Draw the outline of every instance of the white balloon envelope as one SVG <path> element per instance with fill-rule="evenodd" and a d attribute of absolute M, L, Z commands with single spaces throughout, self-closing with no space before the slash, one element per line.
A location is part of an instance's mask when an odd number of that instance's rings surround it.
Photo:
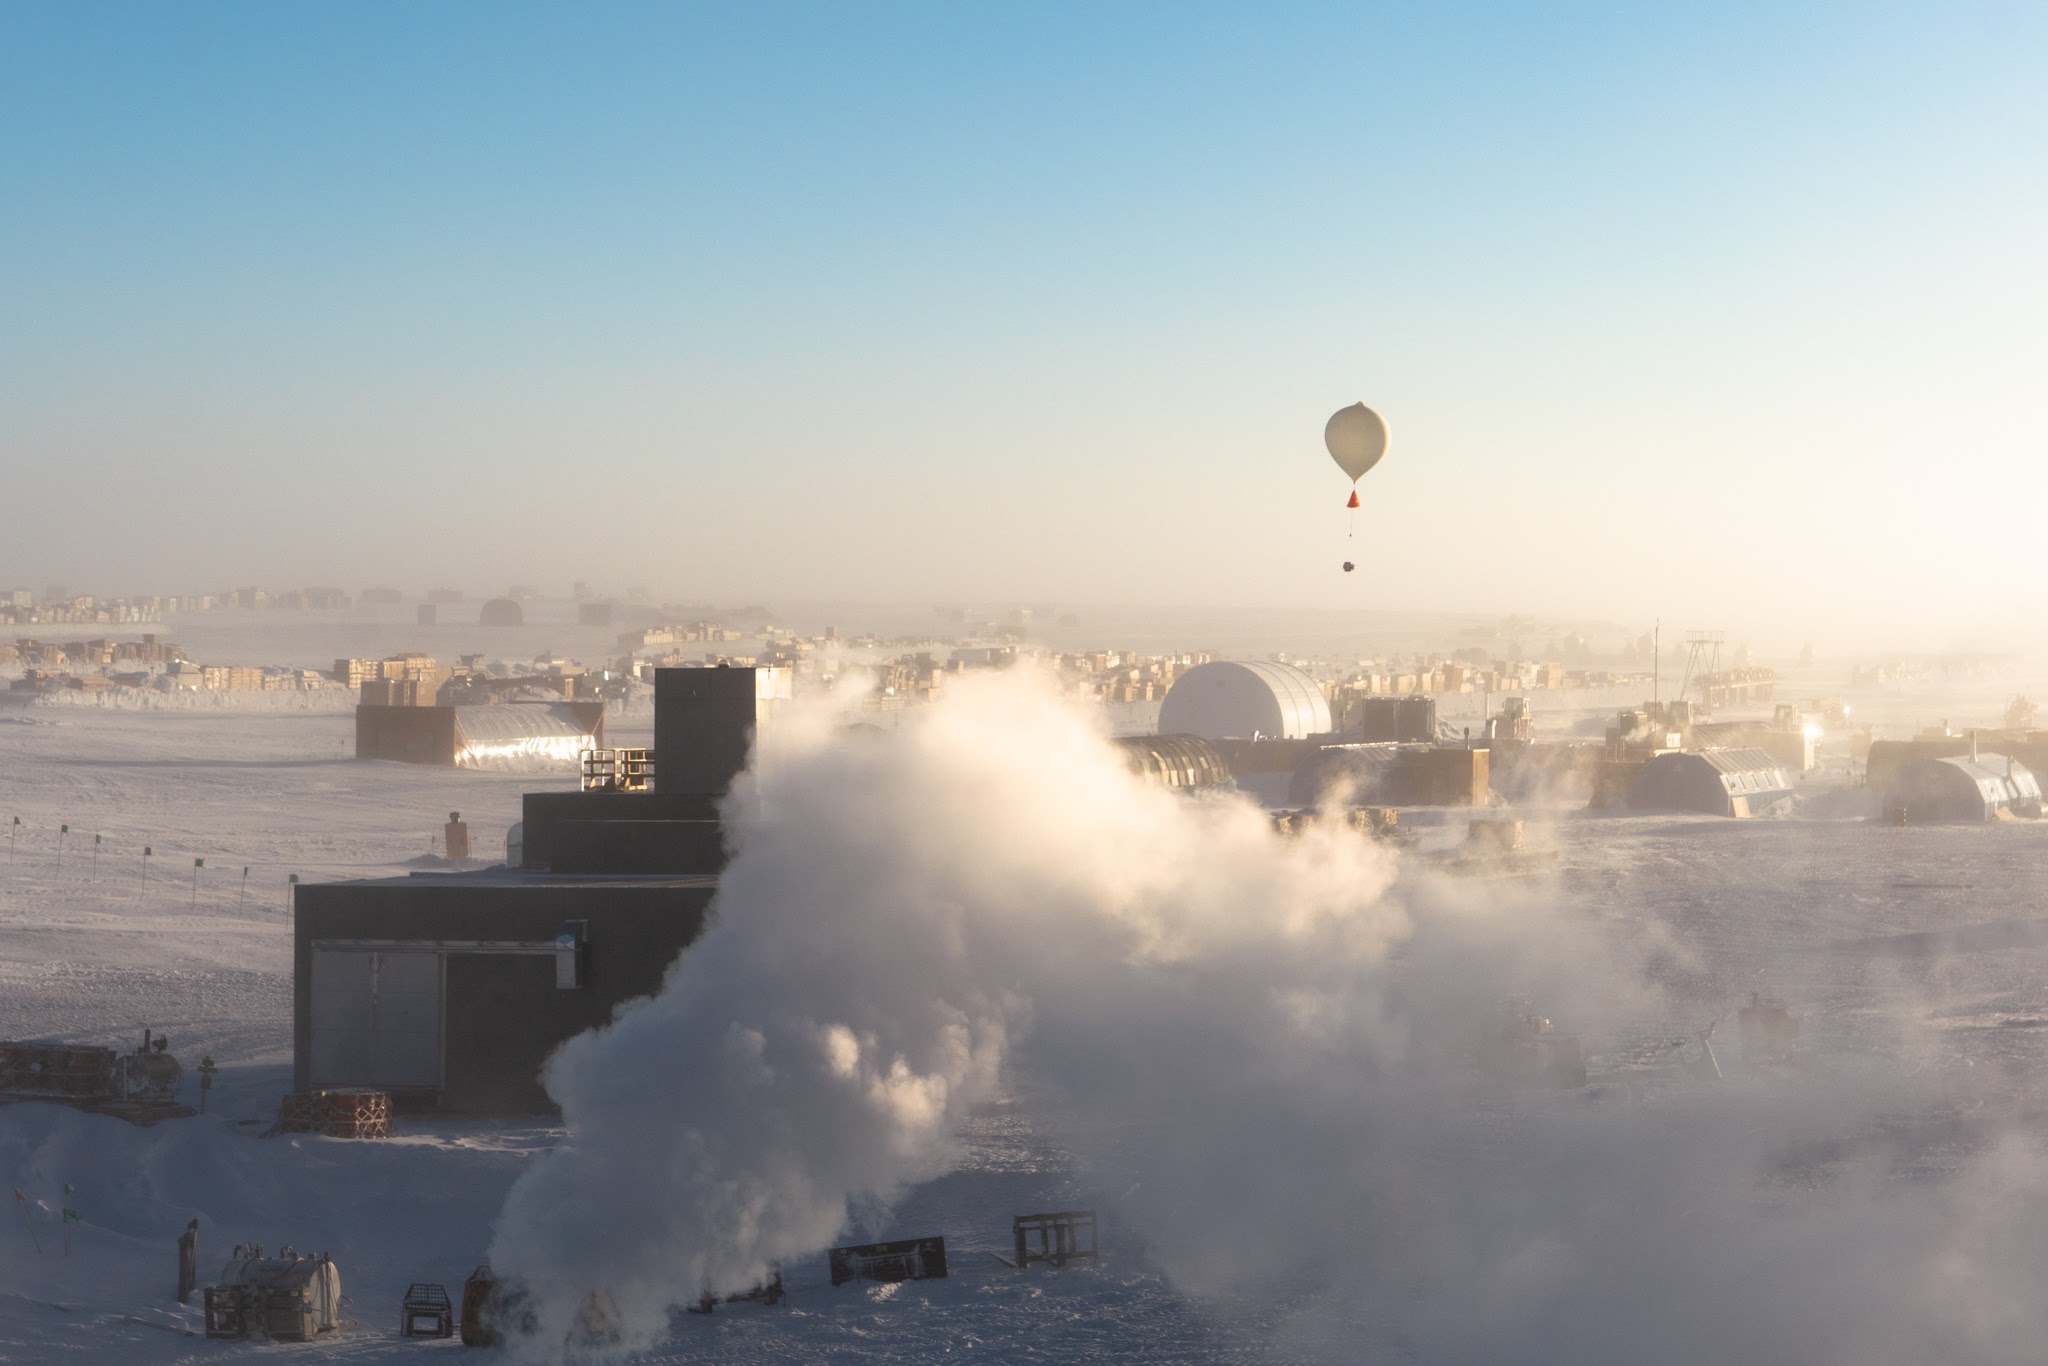
<path fill-rule="evenodd" d="M 1335 462 L 1354 482 L 1371 470 L 1384 456 L 1388 443 L 1388 432 L 1384 419 L 1361 402 L 1336 411 L 1327 422 L 1325 432 L 1326 447 Z"/>

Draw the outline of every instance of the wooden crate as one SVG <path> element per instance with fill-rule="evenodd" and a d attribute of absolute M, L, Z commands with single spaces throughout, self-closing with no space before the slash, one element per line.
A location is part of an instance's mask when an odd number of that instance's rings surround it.
<path fill-rule="evenodd" d="M 287 1094 L 282 1103 L 276 1131 L 286 1133 L 313 1133 L 340 1138 L 380 1138 L 390 1136 L 390 1093 L 378 1091 L 322 1091 Z"/>

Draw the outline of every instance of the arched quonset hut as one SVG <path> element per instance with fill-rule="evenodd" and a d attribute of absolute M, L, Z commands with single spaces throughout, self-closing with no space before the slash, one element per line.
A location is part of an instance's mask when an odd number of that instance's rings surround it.
<path fill-rule="evenodd" d="M 1331 718 L 1327 700 L 1317 683 L 1298 668 L 1272 661 L 1215 662 L 1195 666 L 1174 683 L 1161 705 L 1158 728 L 1160 735 L 1188 734 L 1206 739 L 1302 739 L 1331 732 Z"/>
<path fill-rule="evenodd" d="M 362 704 L 356 711 L 356 758 L 481 768 L 512 761 L 550 761 L 574 765 L 583 751 L 604 748 L 604 703 L 567 701 L 552 703 L 509 703 L 423 707 Z"/>
<path fill-rule="evenodd" d="M 1985 753 L 1973 759 L 1967 755 L 1916 760 L 1895 770 L 1885 787 L 1884 808 L 1889 813 L 1901 813 L 1908 822 L 1984 821 L 2014 816 L 2039 816 L 2044 795 L 2037 779 L 2027 767 L 2005 756 Z"/>
<path fill-rule="evenodd" d="M 456 731 L 455 765 L 469 767 L 482 767 L 517 761 L 551 761 L 575 765 L 583 751 L 604 748 L 604 705 L 600 702 L 562 702 L 554 703 L 502 703 L 454 706 Z"/>
<path fill-rule="evenodd" d="M 1723 816 L 1742 817 L 1756 814 L 1792 796 L 1793 783 L 1773 758 L 1760 749 L 1746 748 L 1663 753 L 1650 758 L 1637 773 L 1631 786 L 1628 806 L 1639 809 L 1685 810 Z"/>
<path fill-rule="evenodd" d="M 1157 735 L 1119 738 L 1116 742 L 1132 771 L 1162 786 L 1175 789 L 1203 789 L 1230 785 L 1234 779 L 1228 763 L 1208 741 L 1189 735 Z"/>

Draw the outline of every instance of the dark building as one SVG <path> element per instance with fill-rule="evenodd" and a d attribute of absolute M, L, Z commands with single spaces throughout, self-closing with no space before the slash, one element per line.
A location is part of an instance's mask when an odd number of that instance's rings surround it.
<path fill-rule="evenodd" d="M 1438 736 L 1435 697 L 1424 695 L 1390 697 L 1372 696 L 1357 699 L 1354 710 L 1360 733 L 1345 738 L 1368 742 L 1385 742 L 1436 743 Z"/>
<path fill-rule="evenodd" d="M 1412 744 L 1377 743 L 1323 747 L 1302 760 L 1289 777 L 1288 798 L 1291 805 L 1317 807 L 1339 801 L 1353 805 L 1433 806 L 1484 807 L 1490 803 L 1489 754 L 1488 749 Z"/>
<path fill-rule="evenodd" d="M 620 1002 L 657 991 L 670 962 L 702 932 L 716 883 L 715 877 L 589 878 L 495 870 L 484 873 L 410 877 L 304 886 L 297 892 L 294 1027 L 295 1089 L 366 1087 L 392 1091 L 404 1105 L 483 1113 L 533 1113 L 551 1108 L 538 1076 L 547 1057 L 569 1037 L 607 1022 Z"/>
<path fill-rule="evenodd" d="M 294 929 L 294 1089 L 369 1087 L 390 1091 L 401 1106 L 479 1113 L 531 1113 L 551 1108 L 538 1078 L 548 1056 L 568 1038 L 609 1020 L 621 1003 L 657 991 L 671 962 L 703 932 L 726 855 L 717 802 L 747 762 L 757 721 L 788 693 L 788 674 L 778 669 L 658 670 L 652 791 L 543 791 L 524 798 L 521 865 L 468 874 L 428 874 L 300 887 Z"/>
<path fill-rule="evenodd" d="M 412 680 L 374 680 L 363 684 L 364 703 L 355 710 L 356 758 L 452 766 L 474 766 L 504 759 L 553 759 L 573 763 L 582 750 L 604 748 L 605 711 L 603 702 L 525 702 L 469 705 L 428 705 L 411 701 L 424 693 L 431 700 L 430 684 Z"/>

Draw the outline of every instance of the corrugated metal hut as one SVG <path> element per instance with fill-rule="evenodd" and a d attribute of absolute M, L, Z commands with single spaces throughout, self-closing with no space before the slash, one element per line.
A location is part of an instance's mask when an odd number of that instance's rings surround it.
<path fill-rule="evenodd" d="M 1115 742 L 1133 771 L 1163 786 L 1176 789 L 1204 789 L 1230 785 L 1233 780 L 1232 770 L 1223 756 L 1210 742 L 1192 735 L 1157 735 L 1120 738 Z"/>
<path fill-rule="evenodd" d="M 1924 736 L 1908 740 L 1876 740 L 1871 743 L 1866 757 L 1866 779 L 1871 787 L 1881 792 L 1890 788 L 1898 769 L 1920 760 L 1970 755 L 1981 739 L 1984 752 L 2002 756 L 1998 767 L 2002 770 L 2002 757 L 2009 757 L 2030 769 L 2037 778 L 2048 772 L 2048 731 L 2031 730 L 1962 735 Z"/>
<path fill-rule="evenodd" d="M 510 762 L 539 760 L 575 764 L 583 750 L 604 748 L 604 705 L 600 702 L 518 703 L 444 706 L 360 705 L 356 712 L 356 757 L 448 766 L 480 767 Z"/>
<path fill-rule="evenodd" d="M 459 766 L 476 767 L 511 761 L 545 760 L 575 763 L 584 750 L 604 748 L 604 705 L 597 702 L 564 702 L 556 703 L 507 703 L 454 706 L 457 745 L 453 761 Z"/>
<path fill-rule="evenodd" d="M 1911 822 L 1984 821 L 2042 814 L 2042 790 L 2033 771 L 2007 756 L 1983 753 L 1975 758 L 1965 755 L 1915 760 L 1894 770 L 1884 791 L 1885 810 Z"/>
<path fill-rule="evenodd" d="M 1741 748 L 1660 753 L 1643 763 L 1631 783 L 1628 805 L 1637 809 L 1684 810 L 1731 817 L 1755 815 L 1791 797 L 1794 783 L 1772 756 L 1757 748 Z"/>

